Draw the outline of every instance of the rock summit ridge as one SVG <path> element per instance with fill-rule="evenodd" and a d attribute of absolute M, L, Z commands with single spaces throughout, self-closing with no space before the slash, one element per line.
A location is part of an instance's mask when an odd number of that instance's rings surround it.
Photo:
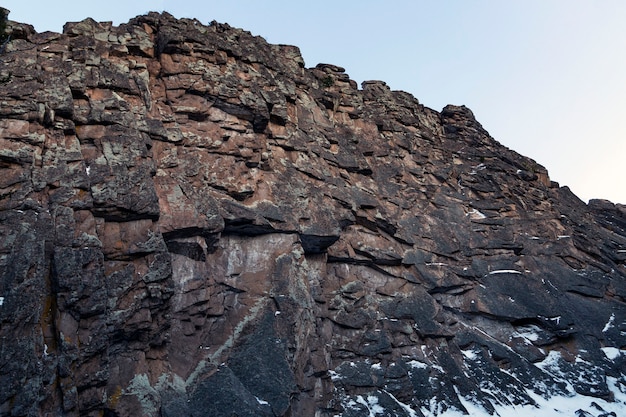
<path fill-rule="evenodd" d="M 118 26 L 89 19 L 65 25 L 63 33 L 36 33 L 31 26 L 8 21 L 9 40 L 0 58 L 0 412 L 1 416 L 343 416 L 422 416 L 501 413 L 506 407 L 551 412 L 550 401 L 561 399 L 563 415 L 605 416 L 626 406 L 626 207 L 599 199 L 586 204 L 550 179 L 545 168 L 495 141 L 465 106 L 446 106 L 440 113 L 421 105 L 411 94 L 392 90 L 382 81 L 365 81 L 360 89 L 341 67 L 324 63 L 307 69 L 297 47 L 273 44 L 230 25 L 150 13 Z"/>

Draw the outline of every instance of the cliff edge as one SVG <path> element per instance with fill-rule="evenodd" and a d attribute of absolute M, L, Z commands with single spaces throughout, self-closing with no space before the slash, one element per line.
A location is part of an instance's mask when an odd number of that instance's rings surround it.
<path fill-rule="evenodd" d="M 207 25 L 152 12 L 119 26 L 87 20 L 65 25 L 63 33 L 36 33 L 30 26 L 9 21 L 10 38 L 0 60 L 0 414 L 10 416 L 375 416 L 422 416 L 502 413 L 506 409 L 570 416 L 606 416 L 626 408 L 626 207 L 598 200 L 586 205 L 566 188 L 550 181 L 545 168 L 494 141 L 465 106 L 448 106 L 439 113 L 422 105 L 408 93 L 390 90 L 383 81 L 367 81 L 360 90 L 341 67 L 325 64 L 307 69 L 297 47 L 270 44 L 248 32 L 215 22 Z"/>

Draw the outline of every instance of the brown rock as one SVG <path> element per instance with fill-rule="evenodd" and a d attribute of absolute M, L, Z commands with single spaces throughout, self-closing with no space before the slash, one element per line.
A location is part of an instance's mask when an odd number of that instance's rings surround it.
<path fill-rule="evenodd" d="M 420 415 L 464 408 L 464 397 L 493 412 L 497 404 L 533 405 L 533 396 L 580 395 L 612 399 L 611 381 L 624 379 L 623 357 L 626 329 L 626 209 L 605 201 L 582 202 L 567 189 L 550 182 L 546 169 L 494 141 L 465 106 L 448 106 L 440 113 L 425 107 L 408 93 L 391 90 L 383 81 L 366 81 L 360 91 L 343 68 L 325 63 L 307 70 L 296 46 L 273 45 L 231 26 L 150 13 L 118 27 L 90 19 L 65 25 L 63 34 L 37 34 L 27 25 L 8 22 L 13 37 L 0 59 L 0 384 L 0 415 L 134 416 L 258 415 L 345 416 L 367 415 L 374 401 L 390 415 Z M 554 358 L 549 372 L 536 362 Z"/>

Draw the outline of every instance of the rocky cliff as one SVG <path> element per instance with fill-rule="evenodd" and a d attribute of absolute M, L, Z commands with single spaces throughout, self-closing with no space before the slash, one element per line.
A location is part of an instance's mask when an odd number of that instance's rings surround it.
<path fill-rule="evenodd" d="M 214 22 L 207 26 L 195 21 L 152 12 L 117 27 L 89 19 L 65 25 L 63 33 L 36 33 L 30 26 L 9 21 L 10 40 L 0 58 L 0 414 L 10 416 L 422 416 L 505 413 L 507 409 L 536 415 L 609 416 L 626 409 L 626 207 L 605 201 L 582 202 L 566 188 L 550 181 L 545 168 L 494 141 L 466 107 L 449 106 L 438 112 L 425 107 L 407 93 L 390 90 L 383 81 L 364 82 L 360 90 L 342 68 L 327 64 L 307 69 L 296 46 L 271 45 L 250 33 Z"/>

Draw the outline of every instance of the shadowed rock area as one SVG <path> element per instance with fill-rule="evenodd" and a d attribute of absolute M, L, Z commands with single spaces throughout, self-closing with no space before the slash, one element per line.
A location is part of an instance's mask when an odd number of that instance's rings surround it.
<path fill-rule="evenodd" d="M 9 40 L 0 61 L 0 416 L 317 416 L 429 416 L 471 412 L 473 406 L 490 415 L 502 407 L 537 407 L 553 398 L 587 398 L 590 405 L 576 416 L 608 416 L 607 406 L 620 404 L 626 381 L 626 206 L 603 201 L 582 202 L 566 188 L 550 181 L 545 168 L 494 141 L 465 106 L 446 106 L 440 113 L 424 106 L 408 93 L 390 90 L 383 81 L 366 81 L 360 90 L 341 67 L 323 64 L 307 69 L 296 46 L 274 45 L 231 26 L 150 13 L 117 27 L 90 19 L 65 25 L 63 33 L 36 33 L 31 26 L 8 21 Z"/>

